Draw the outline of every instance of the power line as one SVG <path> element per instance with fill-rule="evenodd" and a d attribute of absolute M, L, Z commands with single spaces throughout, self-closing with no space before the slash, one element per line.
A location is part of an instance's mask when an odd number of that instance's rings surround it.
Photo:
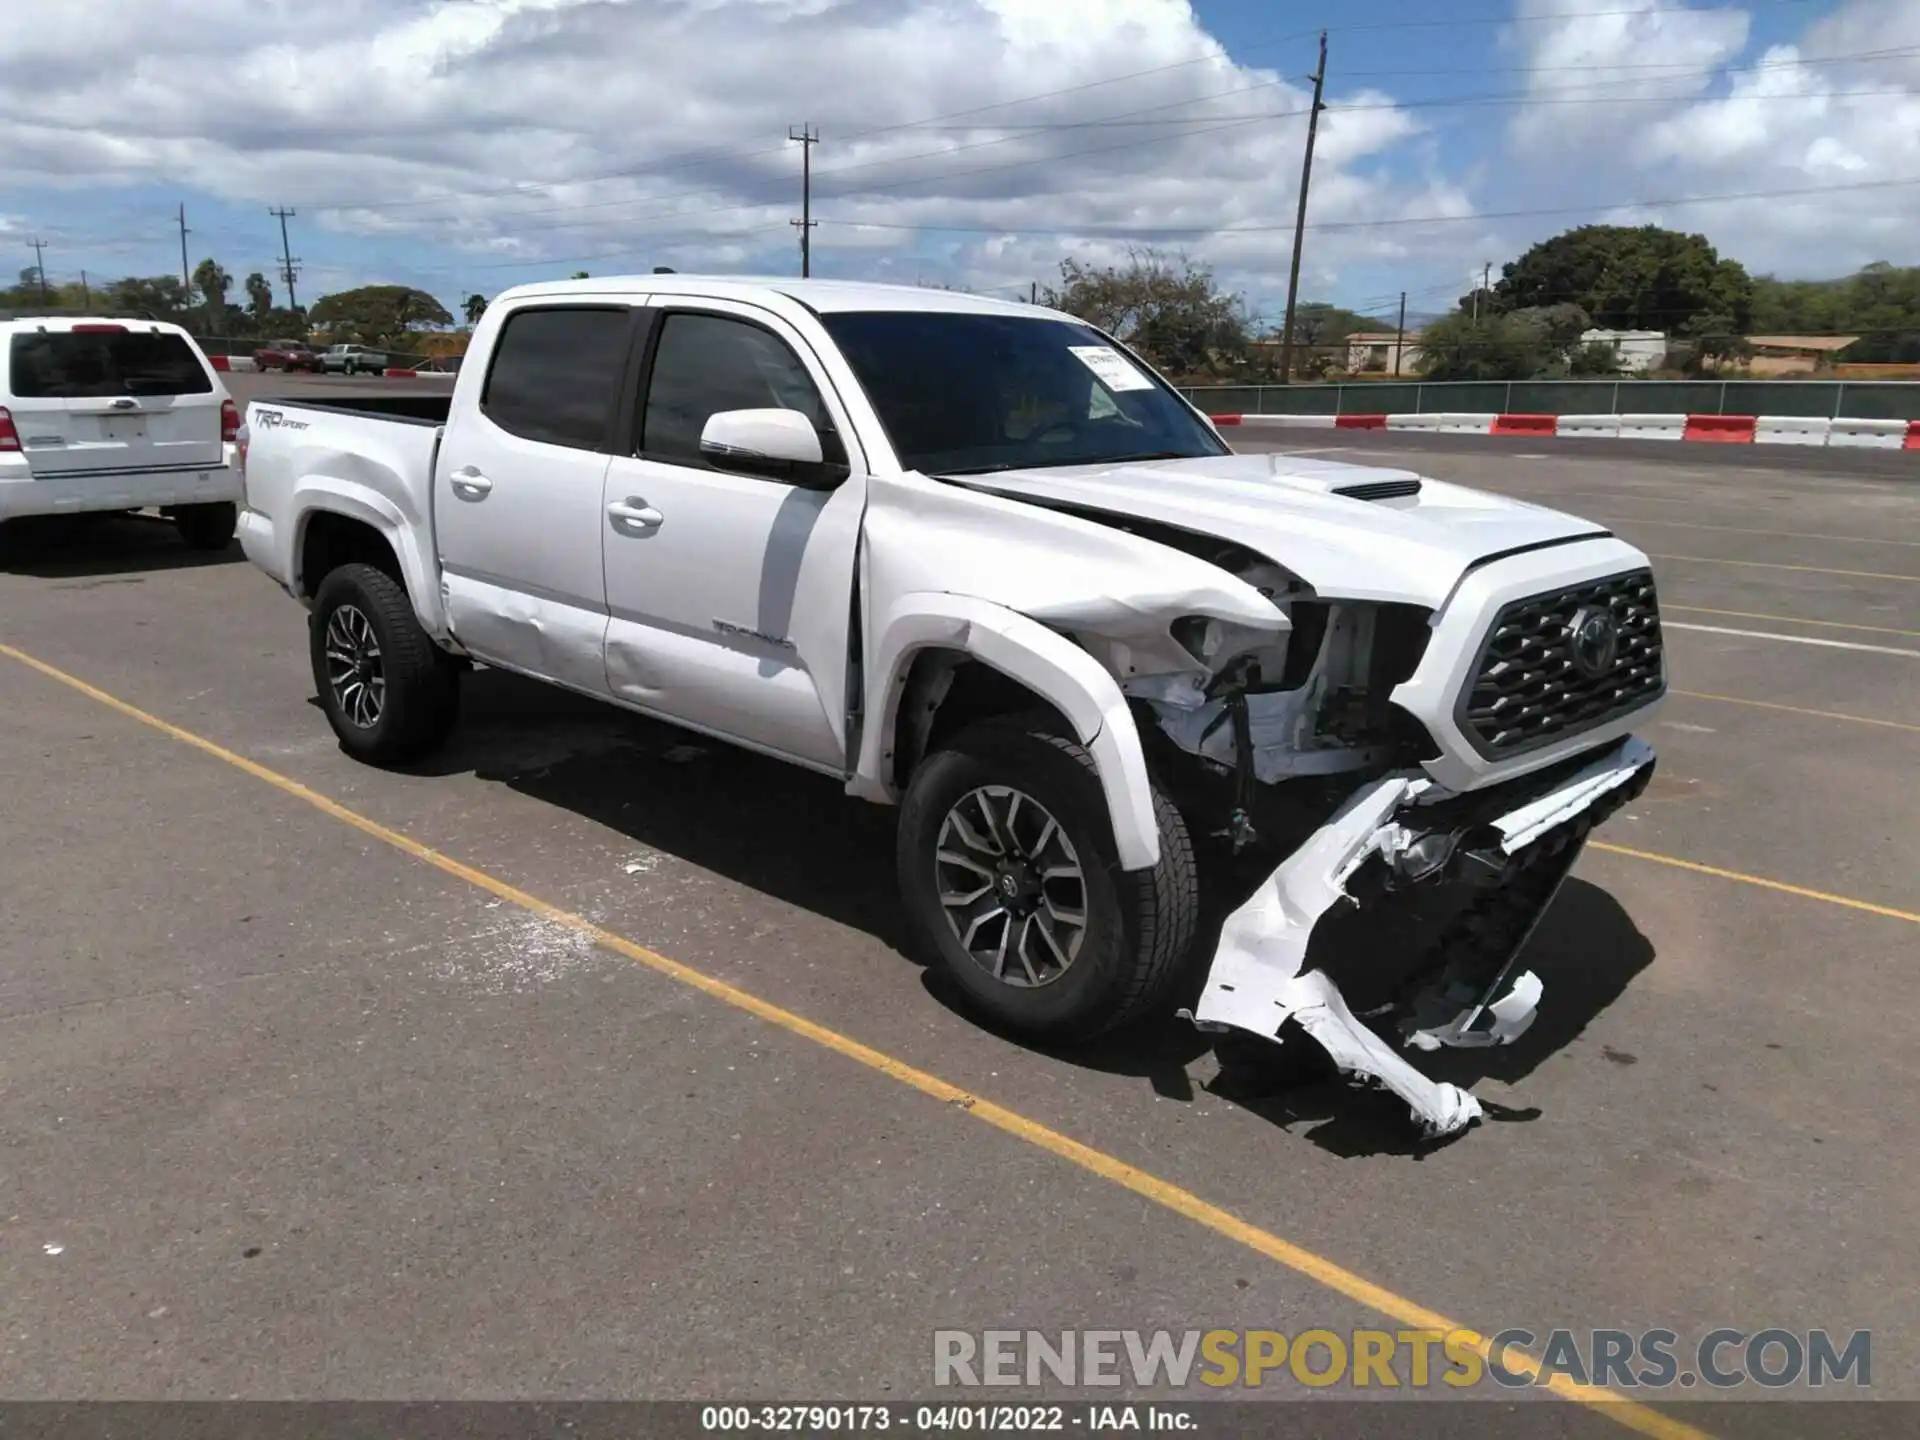
<path fill-rule="evenodd" d="M 1659 208 L 1746 200 L 1771 199 L 1920 185 L 1920 176 L 1901 179 L 1721 194 L 1590 203 L 1582 206 L 1475 212 L 1461 214 L 1395 217 L 1377 220 L 1309 222 L 1308 230 L 1354 230 L 1589 213 L 1596 211 Z M 1290 228 L 1285 225 L 1191 227 L 1137 226 L 1124 230 L 1102 227 L 1060 225 L 1047 227 L 1043 233 L 1090 238 L 1136 238 L 1143 235 L 1185 235 L 1215 237 L 1276 232 Z M 887 230 L 1005 235 L 1036 233 L 1036 227 L 1020 225 L 974 226 L 933 223 L 913 224 L 822 218 L 821 225 Z"/>
<path fill-rule="evenodd" d="M 1170 142 L 1274 119 L 1298 118 L 1310 112 L 1306 108 L 1225 116 L 1180 116 L 1150 123 L 1191 127 L 1175 133 L 959 171 L 938 171 L 880 184 L 840 190 L 829 199 L 879 193 L 910 186 L 1053 163 L 1062 160 Z M 1344 113 L 1419 108 L 1442 108 L 1483 104 L 1573 104 L 1662 103 L 1693 100 L 1712 104 L 1716 98 L 1687 94 L 1648 96 L 1537 96 L 1520 91 L 1481 95 L 1421 98 L 1372 104 L 1330 104 L 1326 110 Z M 627 217 L 628 221 L 732 213 L 776 203 L 773 199 L 692 210 L 657 207 L 674 197 L 644 196 L 511 212 L 506 219 L 619 208 L 639 205 L 656 207 Z M 832 167 L 820 173 L 827 177 L 945 157 L 964 152 L 1018 142 L 1028 135 L 1015 134 L 939 150 Z M 1196 97 L 1088 121 L 1046 128 L 1073 129 L 1117 125 L 1134 116 L 1196 103 L 1208 97 Z M 1768 96 L 1747 98 L 1775 100 L 1906 94 L 1905 90 L 1813 92 L 1803 96 Z M 579 228 L 590 221 L 518 227 L 503 233 Z M 1283 82 L 1266 83 L 1220 94 L 1235 94 Z M 1616 85 L 1631 82 L 1596 82 Z"/>

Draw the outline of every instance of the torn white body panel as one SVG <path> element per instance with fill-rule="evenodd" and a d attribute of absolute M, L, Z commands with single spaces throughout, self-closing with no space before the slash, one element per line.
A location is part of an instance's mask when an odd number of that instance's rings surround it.
<path fill-rule="evenodd" d="M 1439 1137 L 1465 1128 L 1481 1115 L 1479 1104 L 1459 1087 L 1430 1079 L 1409 1065 L 1389 1043 L 1354 1017 L 1328 975 L 1305 967 L 1309 944 L 1319 919 L 1347 896 L 1347 883 L 1374 854 L 1390 862 L 1421 838 L 1417 817 L 1422 802 L 1447 797 L 1422 778 L 1403 773 L 1374 781 L 1356 793 L 1317 834 L 1276 869 L 1251 897 L 1227 918 L 1203 992 L 1190 1017 L 1200 1028 L 1235 1028 L 1273 1040 L 1291 1018 L 1320 1044 L 1343 1071 L 1383 1086 L 1406 1101 L 1423 1133 Z M 1405 1034 L 1413 1049 L 1478 1048 L 1512 1043 L 1530 1027 L 1537 1013 L 1544 986 L 1532 971 L 1504 984 L 1496 999 L 1470 984 L 1436 992 Z M 1652 747 L 1630 738 L 1566 780 L 1490 822 L 1510 856 L 1631 782 L 1653 762 Z"/>

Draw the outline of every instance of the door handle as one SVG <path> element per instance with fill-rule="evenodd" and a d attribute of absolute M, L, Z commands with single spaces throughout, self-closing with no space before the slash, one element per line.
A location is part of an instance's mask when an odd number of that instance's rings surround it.
<path fill-rule="evenodd" d="M 624 501 L 615 502 L 607 505 L 607 514 L 616 521 L 647 527 L 659 527 L 664 521 L 663 514 L 638 497 L 629 497 Z"/>
<path fill-rule="evenodd" d="M 137 401 L 132 397 L 128 396 L 116 397 L 109 402 L 111 408 L 120 409 L 131 409 L 137 407 Z"/>
<path fill-rule="evenodd" d="M 455 491 L 466 498 L 481 499 L 491 492 L 494 482 L 473 466 L 465 466 L 450 472 L 450 482 Z"/>

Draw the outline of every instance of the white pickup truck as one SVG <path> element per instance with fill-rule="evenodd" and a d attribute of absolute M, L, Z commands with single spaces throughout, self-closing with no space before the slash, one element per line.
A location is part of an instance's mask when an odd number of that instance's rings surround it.
<path fill-rule="evenodd" d="M 1592 826 L 1646 785 L 1654 754 L 1632 734 L 1667 686 L 1648 558 L 1595 523 L 1400 471 L 1230 450 L 1210 423 L 1123 345 L 1081 321 L 1043 308 L 907 287 L 658 275 L 523 286 L 489 306 L 451 396 L 255 401 L 247 410 L 242 544 L 252 560 L 309 609 L 313 678 L 345 750 L 376 765 L 419 758 L 454 726 L 462 670 L 475 663 L 518 672 L 836 777 L 858 799 L 899 806 L 896 879 L 911 935 L 990 1021 L 1024 1034 L 1082 1037 L 1176 1005 L 1238 1065 L 1310 1036 L 1346 1071 L 1399 1093 L 1428 1134 L 1458 1131 L 1480 1114 L 1473 1097 L 1408 1065 L 1403 1050 L 1507 1043 L 1532 1021 L 1542 986 L 1513 963 Z M 1361 1024 L 1307 943 L 1327 910 L 1424 887 L 1451 887 L 1459 902 L 1421 955 L 1375 957 L 1395 977 L 1396 1023 Z M 1213 940 L 1201 941 L 1200 864 L 1254 876 Z"/>

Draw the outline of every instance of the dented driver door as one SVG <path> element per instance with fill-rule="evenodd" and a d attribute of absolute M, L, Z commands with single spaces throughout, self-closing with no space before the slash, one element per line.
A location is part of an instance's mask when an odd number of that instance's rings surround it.
<path fill-rule="evenodd" d="M 632 443 L 606 470 L 601 531 L 608 613 L 606 674 L 609 690 L 622 700 L 698 729 L 840 776 L 849 767 L 845 697 L 852 583 L 866 489 L 856 446 L 851 475 L 828 489 L 713 468 L 698 446 L 707 418 L 724 410 L 783 408 L 807 414 L 823 437 L 823 450 L 844 454 L 848 420 L 807 341 L 771 311 L 746 303 L 656 295 L 654 321 L 635 401 Z"/>

